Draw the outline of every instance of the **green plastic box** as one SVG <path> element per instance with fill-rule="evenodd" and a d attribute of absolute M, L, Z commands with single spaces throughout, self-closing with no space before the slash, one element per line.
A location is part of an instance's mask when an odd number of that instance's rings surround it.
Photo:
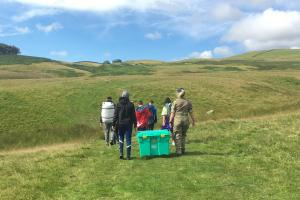
<path fill-rule="evenodd" d="M 169 145 L 170 137 L 171 133 L 167 130 L 155 130 L 151 131 L 139 131 L 137 134 L 137 138 L 140 148 L 140 157 L 150 156 L 154 156 L 169 155 L 170 153 Z"/>

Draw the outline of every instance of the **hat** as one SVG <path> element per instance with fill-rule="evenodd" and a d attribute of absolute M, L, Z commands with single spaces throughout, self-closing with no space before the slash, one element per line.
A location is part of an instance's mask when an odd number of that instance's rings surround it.
<path fill-rule="evenodd" d="M 126 90 L 125 89 L 122 93 L 121 97 L 124 97 L 129 98 L 129 92 Z"/>

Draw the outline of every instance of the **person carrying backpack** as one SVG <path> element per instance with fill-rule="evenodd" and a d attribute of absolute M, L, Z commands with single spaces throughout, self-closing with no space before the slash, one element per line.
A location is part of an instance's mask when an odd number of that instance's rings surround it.
<path fill-rule="evenodd" d="M 146 129 L 150 130 L 153 130 L 155 125 L 157 122 L 157 110 L 155 106 L 154 105 L 154 101 L 152 100 L 150 100 L 148 104 L 148 107 L 151 113 L 151 115 L 148 121 L 148 128 Z"/>
<path fill-rule="evenodd" d="M 129 95 L 128 91 L 123 91 L 115 110 L 113 124 L 114 130 L 118 130 L 119 136 L 119 145 L 120 159 L 124 159 L 123 151 L 124 145 L 124 138 L 126 138 L 126 142 L 127 160 L 131 160 L 131 148 L 132 144 L 131 143 L 131 139 L 132 131 L 133 127 L 136 128 L 137 124 L 134 105 L 129 99 Z"/>
<path fill-rule="evenodd" d="M 144 105 L 142 100 L 138 102 L 138 107 L 136 109 L 137 126 L 137 128 L 138 131 L 143 131 L 147 130 L 148 126 L 148 123 L 151 116 L 152 115 L 150 110 L 149 110 L 148 106 Z"/>
<path fill-rule="evenodd" d="M 115 144 L 115 136 L 114 132 L 112 128 L 115 109 L 115 105 L 112 99 L 112 97 L 107 97 L 106 101 L 102 102 L 101 108 L 100 120 L 100 124 L 103 128 L 104 136 L 105 141 L 107 146 Z"/>

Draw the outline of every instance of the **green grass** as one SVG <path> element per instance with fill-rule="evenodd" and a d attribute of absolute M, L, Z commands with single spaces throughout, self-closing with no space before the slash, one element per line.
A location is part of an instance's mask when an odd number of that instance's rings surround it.
<path fill-rule="evenodd" d="M 300 59 L 300 50 L 298 49 L 276 49 L 272 50 L 260 51 L 255 51 L 231 57 L 228 59 L 245 60 L 268 60 L 273 61 L 271 60 L 281 61 L 279 60 L 285 61 L 283 60 L 292 61 L 299 61 Z"/>
<path fill-rule="evenodd" d="M 182 157 L 143 159 L 137 159 L 138 153 L 138 148 L 135 141 L 133 155 L 135 160 L 129 161 L 118 161 L 116 147 L 105 147 L 102 141 L 96 140 L 64 150 L 49 151 L 23 154 L 18 152 L 1 156 L 1 163 L 2 169 L 0 174 L 4 182 L 0 182 L 2 199 L 286 199 L 300 199 L 299 187 L 300 177 L 300 156 L 299 146 L 300 114 L 277 116 L 272 119 L 230 120 L 225 120 L 214 122 L 201 123 L 196 128 L 192 128 L 188 135 L 187 154 Z"/>
<path fill-rule="evenodd" d="M 132 94 L 132 100 L 137 101 L 141 99 L 145 101 L 152 99 L 157 103 L 160 112 L 163 100 L 167 96 L 174 98 L 174 89 L 181 86 L 187 89 L 188 96 L 194 104 L 196 117 L 201 120 L 232 118 L 236 119 L 276 113 L 293 111 L 300 108 L 300 91 L 299 78 L 294 76 L 300 73 L 275 73 L 242 72 L 223 72 L 203 74 L 184 74 L 184 76 L 174 76 L 170 77 L 161 75 L 149 76 L 126 76 L 103 78 L 89 78 L 34 80 L 6 80 L 0 81 L 0 114 L 2 121 L 0 125 L 0 149 L 6 149 L 48 144 L 82 138 L 89 138 L 95 135 L 98 130 L 99 103 L 107 96 L 113 96 L 116 100 L 123 89 L 128 89 Z M 207 110 L 215 110 L 214 115 L 205 115 Z"/>
<path fill-rule="evenodd" d="M 163 199 L 300 199 L 300 151 L 299 147 L 300 125 L 300 66 L 298 61 L 288 60 L 275 62 L 270 60 L 191 60 L 171 63 L 148 61 L 142 61 L 111 65 L 84 63 L 39 62 L 33 59 L 24 65 L 10 60 L 0 66 L 0 194 L 1 199 Z M 133 161 L 119 161 L 117 147 L 105 147 L 103 139 L 103 134 L 98 124 L 99 118 L 99 105 L 107 96 L 111 96 L 116 100 L 124 88 L 129 90 L 133 101 L 154 99 L 160 114 L 165 96 L 174 99 L 176 87 L 184 87 L 187 92 L 187 98 L 192 101 L 198 126 L 190 129 L 188 136 L 187 153 L 184 157 L 156 158 L 147 160 L 138 158 L 138 145 L 134 137 Z M 213 114 L 205 114 L 210 110 L 214 110 Z"/>
<path fill-rule="evenodd" d="M 50 59 L 37 57 L 28 56 L 14 55 L 0 55 L 0 65 L 15 65 L 17 64 L 28 65 L 36 63 L 49 62 L 56 62 L 51 60 Z"/>

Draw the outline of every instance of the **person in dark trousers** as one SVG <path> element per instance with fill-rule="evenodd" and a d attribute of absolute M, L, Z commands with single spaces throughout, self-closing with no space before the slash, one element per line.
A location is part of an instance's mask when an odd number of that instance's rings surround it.
<path fill-rule="evenodd" d="M 148 121 L 148 130 L 153 130 L 155 125 L 157 122 L 157 110 L 155 106 L 154 105 L 154 101 L 152 100 L 150 100 L 148 104 L 148 109 L 150 110 L 151 114 L 151 115 Z"/>
<path fill-rule="evenodd" d="M 129 99 L 129 95 L 128 91 L 123 91 L 115 110 L 114 118 L 113 122 L 113 126 L 115 130 L 118 130 L 119 134 L 119 143 L 120 159 L 124 159 L 123 151 L 124 145 L 124 136 L 126 139 L 127 161 L 131 159 L 131 138 L 133 126 L 136 128 L 137 124 L 134 105 Z"/>

